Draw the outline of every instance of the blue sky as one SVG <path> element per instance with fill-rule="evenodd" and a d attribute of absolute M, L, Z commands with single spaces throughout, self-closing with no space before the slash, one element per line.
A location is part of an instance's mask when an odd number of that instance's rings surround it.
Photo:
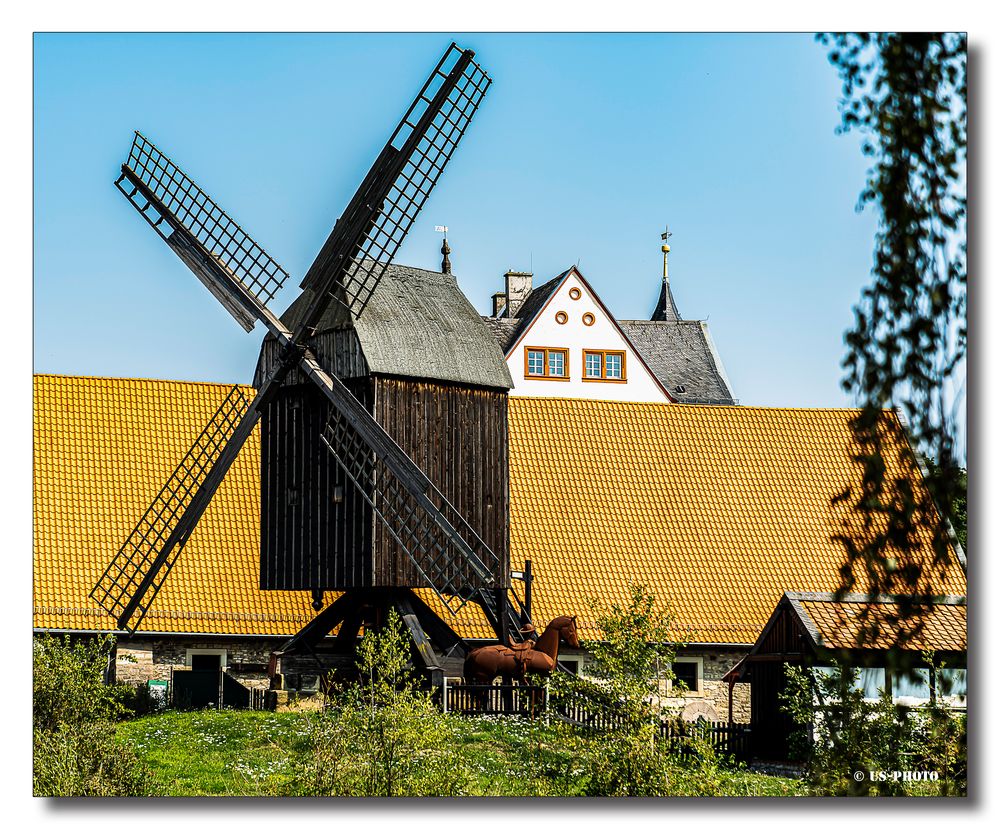
<path fill-rule="evenodd" d="M 671 278 L 679 308 L 685 317 L 707 319 L 740 402 L 776 406 L 843 406 L 852 402 L 839 387 L 844 329 L 869 274 L 875 217 L 854 210 L 866 167 L 855 138 L 835 135 L 839 84 L 822 48 L 808 35 L 55 35 L 34 36 L 34 368 L 36 372 L 249 382 L 263 331 L 245 334 L 112 187 L 135 128 L 142 131 L 176 161 L 293 275 L 273 304 L 283 310 L 340 212 L 422 81 L 451 39 L 475 50 L 495 82 L 476 118 L 396 260 L 435 269 L 440 262 L 438 224 L 448 224 L 454 270 L 468 297 L 484 314 L 506 268 L 533 270 L 540 283 L 575 263 L 620 318 L 647 318 L 659 288 L 661 233 L 666 222 L 672 231 Z"/>

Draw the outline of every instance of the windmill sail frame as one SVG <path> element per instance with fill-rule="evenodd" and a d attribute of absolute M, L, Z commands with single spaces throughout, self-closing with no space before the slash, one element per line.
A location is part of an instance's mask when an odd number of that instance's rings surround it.
<path fill-rule="evenodd" d="M 452 44 L 422 87 L 301 283 L 314 297 L 293 333 L 266 306 L 289 275 L 149 139 L 138 133 L 115 186 L 247 331 L 260 319 L 282 347 L 281 358 L 239 420 L 217 413 L 104 573 L 91 595 L 125 628 L 135 631 L 226 473 L 259 420 L 265 406 L 289 371 L 296 368 L 320 389 L 332 407 L 331 422 L 351 437 L 352 453 L 345 454 L 343 441 L 329 427 L 322 439 L 425 579 L 454 614 L 453 594 L 463 602 L 475 594 L 496 589 L 500 561 L 441 492 L 336 375 L 326 372 L 306 345 L 316 322 L 333 299 L 345 303 L 355 317 L 360 315 L 467 128 L 492 80 L 473 60 L 474 53 Z M 221 444 L 211 440 L 208 454 L 198 442 L 221 431 L 229 435 Z M 189 458 L 199 458 L 197 486 L 189 479 Z"/>

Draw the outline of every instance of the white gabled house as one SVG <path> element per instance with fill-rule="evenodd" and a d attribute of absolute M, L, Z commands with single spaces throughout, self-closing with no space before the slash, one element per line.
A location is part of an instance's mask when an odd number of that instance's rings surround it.
<path fill-rule="evenodd" d="M 531 292 L 517 315 L 524 322 L 504 352 L 514 384 L 511 395 L 550 396 L 637 402 L 674 402 L 672 398 L 635 348 L 578 269 L 573 267 Z"/>
<path fill-rule="evenodd" d="M 672 295 L 666 272 L 666 245 L 663 283 L 658 301 L 649 320 L 617 320 L 576 266 L 537 287 L 532 287 L 533 274 L 511 271 L 505 273 L 505 290 L 492 295 L 492 314 L 483 319 L 492 329 L 504 353 L 514 385 L 511 395 L 592 399 L 631 402 L 666 402 L 731 405 L 737 403 L 705 321 L 681 319 Z"/>

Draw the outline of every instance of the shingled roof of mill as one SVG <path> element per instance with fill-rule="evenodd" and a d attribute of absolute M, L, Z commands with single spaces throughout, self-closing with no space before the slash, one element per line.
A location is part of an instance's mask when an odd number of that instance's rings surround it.
<path fill-rule="evenodd" d="M 346 310 L 339 303 L 331 302 L 317 326 L 316 333 L 334 329 L 355 328 L 370 373 L 423 378 L 493 388 L 511 388 L 513 383 L 496 339 L 459 287 L 453 275 L 406 266 L 391 265 L 387 269 L 360 316 L 352 321 Z M 312 299 L 312 291 L 305 291 L 280 317 L 285 325 L 294 329 Z"/>

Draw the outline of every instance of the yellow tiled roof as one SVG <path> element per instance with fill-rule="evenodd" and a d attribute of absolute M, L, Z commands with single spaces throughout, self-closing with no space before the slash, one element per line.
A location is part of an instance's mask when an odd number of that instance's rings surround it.
<path fill-rule="evenodd" d="M 785 590 L 828 591 L 836 587 L 841 548 L 829 539 L 837 526 L 828 501 L 856 473 L 850 460 L 849 412 L 617 403 L 516 397 L 510 399 L 511 559 L 514 568 L 530 557 L 535 575 L 533 616 L 541 626 L 561 613 L 578 614 L 584 637 L 597 634 L 587 599 L 624 602 L 630 582 L 643 582 L 671 604 L 679 635 L 693 642 L 752 643 Z M 224 385 L 148 380 L 44 376 L 35 377 L 34 504 L 34 627 L 50 629 L 107 630 L 112 622 L 88 597 L 87 592 L 229 389 Z M 198 526 L 140 628 L 149 631 L 289 636 L 314 616 L 307 592 L 259 591 L 259 437 L 255 431 Z M 453 620 L 430 589 L 419 595 L 463 636 L 486 639 L 492 635 L 479 609 L 469 605 Z M 942 584 L 942 593 L 965 594 L 965 577 L 956 565 Z"/>
<path fill-rule="evenodd" d="M 928 651 L 965 651 L 967 643 L 967 614 L 965 604 L 936 604 L 919 615 L 920 629 L 916 629 L 916 616 L 903 620 L 897 619 L 898 609 L 891 603 L 820 601 L 801 599 L 799 604 L 820 637 L 823 647 L 852 649 L 857 647 L 862 627 L 877 624 L 878 637 L 870 641 L 861 640 L 865 649 L 882 649 L 896 646 L 904 650 Z M 862 615 L 867 610 L 867 619 Z"/>
<path fill-rule="evenodd" d="M 509 399 L 511 561 L 516 568 L 524 558 L 532 558 L 534 574 L 533 615 L 543 621 L 560 614 L 578 614 L 583 637 L 597 633 L 588 601 L 626 603 L 630 582 L 643 583 L 671 606 L 678 637 L 691 642 L 753 643 L 785 591 L 832 591 L 838 587 L 838 568 L 844 558 L 842 546 L 831 540 L 842 514 L 831 507 L 829 499 L 858 478 L 849 423 L 854 411 L 628 403 L 513 397 Z M 945 574 L 940 593 L 965 595 L 965 575 L 957 562 Z"/>
<path fill-rule="evenodd" d="M 34 625 L 39 629 L 108 630 L 114 621 L 87 596 L 101 573 L 231 387 L 214 384 L 149 380 L 50 376 L 34 377 Z M 294 633 L 314 616 L 307 593 L 259 591 L 259 432 L 254 431 L 190 539 L 140 628 L 147 631 L 285 635 Z"/>
<path fill-rule="evenodd" d="M 191 444 L 230 390 L 229 385 L 155 380 L 38 375 L 34 381 L 34 626 L 39 629 L 110 630 L 114 621 L 87 594 Z M 246 444 L 179 557 L 139 630 L 159 632 L 291 636 L 315 616 L 308 592 L 259 591 L 259 428 Z M 432 590 L 416 592 L 462 636 L 487 638 L 493 635 L 478 607 L 467 604 L 454 620 Z M 339 594 L 327 593 L 327 603 Z"/>

